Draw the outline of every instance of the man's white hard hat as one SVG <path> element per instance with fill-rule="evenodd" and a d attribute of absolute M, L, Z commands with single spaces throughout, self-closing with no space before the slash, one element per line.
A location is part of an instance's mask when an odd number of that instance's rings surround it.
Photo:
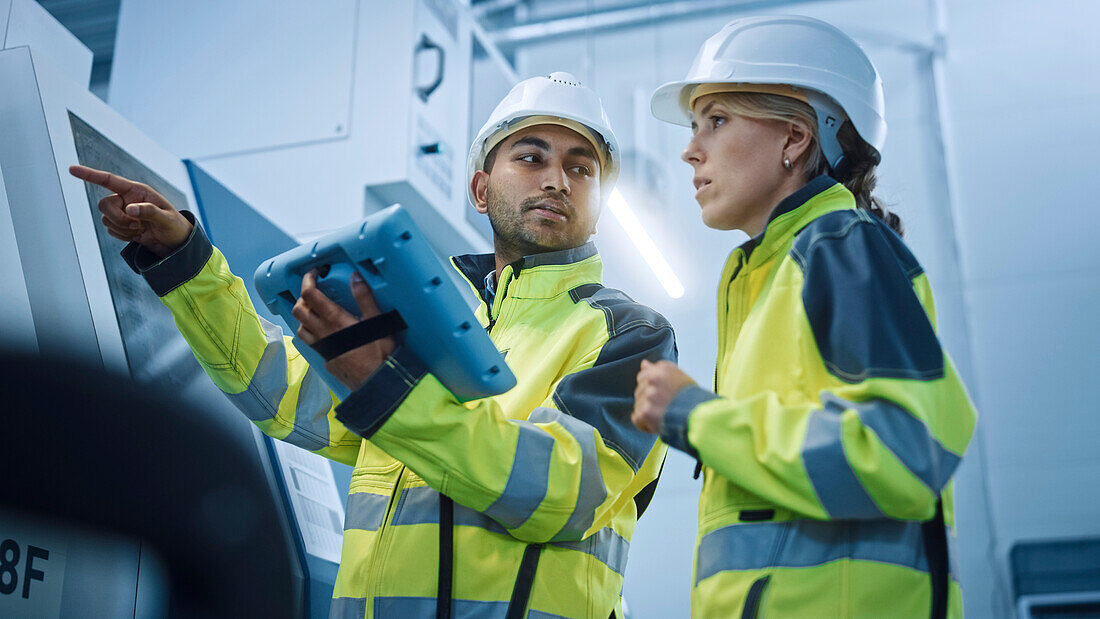
<path fill-rule="evenodd" d="M 595 92 L 582 84 L 569 73 L 556 72 L 549 75 L 530 78 L 517 83 L 496 107 L 471 144 L 467 164 L 467 192 L 471 203 L 476 203 L 471 188 L 472 179 L 477 170 L 482 170 L 487 156 L 494 147 L 510 135 L 526 127 L 542 124 L 561 125 L 574 130 L 592 143 L 600 160 L 601 196 L 606 200 L 619 174 L 620 156 L 617 141 L 601 102 Z"/>
<path fill-rule="evenodd" d="M 859 45 L 847 35 L 828 23 L 806 16 L 758 16 L 732 20 L 702 45 L 686 78 L 660 86 L 651 97 L 651 111 L 656 118 L 675 124 L 691 126 L 691 104 L 701 95 L 716 92 L 762 92 L 792 96 L 809 104 L 816 112 L 822 149 L 830 166 L 835 168 L 843 155 L 835 134 L 845 119 L 849 119 L 861 138 L 881 154 L 886 132 L 883 86 L 877 70 Z"/>

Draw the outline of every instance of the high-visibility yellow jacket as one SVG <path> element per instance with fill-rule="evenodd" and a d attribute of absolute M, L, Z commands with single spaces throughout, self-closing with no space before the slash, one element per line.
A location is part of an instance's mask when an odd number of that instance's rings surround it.
<path fill-rule="evenodd" d="M 676 359 L 672 327 L 658 313 L 599 283 L 603 267 L 593 245 L 532 256 L 501 269 L 491 307 L 483 301 L 476 313 L 518 378 L 518 386 L 499 396 L 460 404 L 409 352 L 400 349 L 360 388 L 340 403 L 277 327 L 257 316 L 242 283 L 197 225 L 190 240 L 161 262 L 133 246 L 123 253 L 159 294 L 203 368 L 244 413 L 267 434 L 354 467 L 348 500 L 341 563 L 335 586 L 332 617 L 435 617 L 440 563 L 440 492 L 453 500 L 453 616 L 505 616 L 527 548 L 539 548 L 527 616 L 607 618 L 619 603 L 628 548 L 640 507 L 651 497 L 667 447 L 630 424 L 635 380 L 641 360 Z M 495 268 L 493 255 L 457 257 L 452 262 L 482 296 L 485 276 Z"/>
<path fill-rule="evenodd" d="M 932 600 L 930 562 L 923 543 L 941 496 L 946 523 L 953 524 L 949 481 L 973 433 L 976 415 L 965 389 L 936 335 L 933 303 L 927 276 L 899 237 L 869 212 L 856 209 L 852 193 L 832 179 L 821 175 L 779 204 L 762 234 L 732 252 L 723 271 L 718 290 L 718 353 L 714 392 L 692 385 L 678 393 L 669 407 L 661 434 L 665 442 L 698 458 L 704 471 L 693 582 L 692 613 L 694 617 L 929 617 Z M 956 581 L 945 587 L 949 615 L 961 616 L 961 595 Z"/>

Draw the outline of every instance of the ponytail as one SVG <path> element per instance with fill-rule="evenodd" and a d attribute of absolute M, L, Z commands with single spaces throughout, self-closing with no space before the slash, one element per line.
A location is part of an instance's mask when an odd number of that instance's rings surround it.
<path fill-rule="evenodd" d="M 842 183 L 854 195 L 857 208 L 867 210 L 883 221 L 899 236 L 904 236 L 904 227 L 900 218 L 897 214 L 889 210 L 881 200 L 872 194 L 877 184 L 877 167 L 881 156 L 870 146 L 860 138 L 851 122 L 846 120 L 838 131 L 837 138 L 844 152 L 844 156 L 834 173 L 836 180 Z"/>

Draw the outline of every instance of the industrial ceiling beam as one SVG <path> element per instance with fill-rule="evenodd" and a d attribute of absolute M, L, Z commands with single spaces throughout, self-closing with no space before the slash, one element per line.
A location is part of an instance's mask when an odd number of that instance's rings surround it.
<path fill-rule="evenodd" d="M 490 14 L 508 10 L 513 8 L 520 4 L 524 0 L 488 0 L 471 5 L 474 12 L 480 19 Z"/>
<path fill-rule="evenodd" d="M 629 28 L 656 22 L 666 23 L 673 20 L 688 19 L 736 9 L 749 11 L 816 2 L 822 0 L 680 0 L 675 2 L 661 3 L 646 2 L 589 13 L 580 13 L 489 31 L 497 45 L 504 50 L 553 38 L 558 39 Z"/>
<path fill-rule="evenodd" d="M 512 62 L 503 55 L 493 40 L 490 34 L 485 31 L 477 20 L 474 19 L 470 21 L 472 34 L 475 41 L 485 52 L 489 59 L 498 66 L 498 67 L 511 82 L 513 84 L 517 83 L 519 79 Z"/>

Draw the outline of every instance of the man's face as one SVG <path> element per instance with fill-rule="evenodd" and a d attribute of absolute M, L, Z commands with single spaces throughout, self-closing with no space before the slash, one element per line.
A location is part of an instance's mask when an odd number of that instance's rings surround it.
<path fill-rule="evenodd" d="M 599 160 L 591 142 L 569 128 L 556 125 L 534 125 L 509 136 L 495 148 L 495 159 L 489 172 L 478 171 L 472 181 L 477 211 L 488 214 L 494 231 L 497 248 L 510 255 L 521 256 L 572 248 L 584 244 L 594 232 L 600 209 L 600 173 Z"/>

